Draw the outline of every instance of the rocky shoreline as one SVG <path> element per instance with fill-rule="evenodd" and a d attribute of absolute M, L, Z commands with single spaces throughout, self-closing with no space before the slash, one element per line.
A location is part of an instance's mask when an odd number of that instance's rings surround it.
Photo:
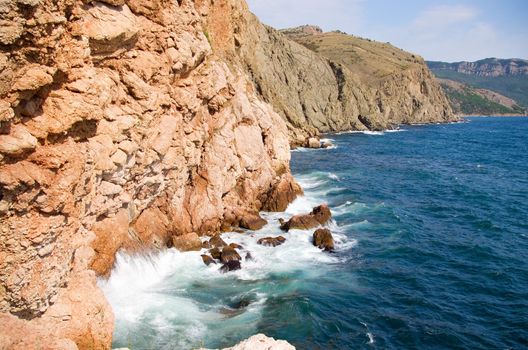
<path fill-rule="evenodd" d="M 392 124 L 391 114 L 368 88 L 355 90 L 347 71 L 260 23 L 249 11 L 244 0 L 201 1 L 127 0 L 8 0 L 1 3 L 2 24 L 0 31 L 0 344 L 2 348 L 110 349 L 114 327 L 114 314 L 95 280 L 110 276 L 118 250 L 135 254 L 175 247 L 182 250 L 202 248 L 203 238 L 239 228 L 253 230 L 265 225 L 258 211 L 282 212 L 303 191 L 289 172 L 290 146 L 332 147 L 319 139 L 319 132 L 352 129 L 364 130 Z M 394 82 L 385 86 L 388 92 L 403 81 L 411 85 L 405 96 L 416 95 L 415 110 L 408 110 L 419 121 L 437 121 L 440 109 L 440 120 L 450 120 L 452 111 L 441 102 L 441 93 L 430 83 L 426 67 L 417 72 L 403 72 L 393 77 Z M 309 58 L 290 67 L 283 59 L 269 61 L 266 36 L 283 54 Z M 238 267 L 239 247 L 222 248 L 219 258 L 228 270 Z M 316 229 L 326 212 L 319 209 L 298 221 Z M 324 106 L 319 99 L 319 76 L 313 65 L 320 66 L 328 82 Z M 318 246 L 331 251 L 329 234 L 321 231 L 313 236 Z M 277 72 L 297 72 L 296 84 L 287 84 Z M 271 246 L 281 244 L 277 236 L 261 242 Z M 357 96 L 345 106 L 344 96 Z M 298 97 L 282 99 L 293 93 Z"/>

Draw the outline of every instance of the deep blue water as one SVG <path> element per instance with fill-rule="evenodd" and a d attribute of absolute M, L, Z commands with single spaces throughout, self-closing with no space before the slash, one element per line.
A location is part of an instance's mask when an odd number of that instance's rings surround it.
<path fill-rule="evenodd" d="M 346 261 L 335 266 L 335 270 L 299 291 L 295 300 L 276 300 L 276 304 L 289 304 L 288 313 L 270 306 L 269 317 L 264 317 L 263 327 L 269 334 L 290 340 L 301 348 L 455 349 L 519 349 L 528 347 L 528 118 L 469 118 L 468 123 L 444 125 L 404 127 L 406 131 L 381 135 L 349 134 L 330 136 L 339 147 L 326 151 L 294 152 L 292 162 L 293 172 L 298 176 L 309 176 L 315 172 L 336 174 L 336 178 L 326 180 L 325 187 L 339 189 L 328 193 L 325 198 L 333 209 L 348 205 L 351 210 L 342 210 L 334 217 L 338 225 L 346 227 L 347 234 L 359 242 L 353 249 L 339 253 L 346 257 Z M 374 343 L 368 344 L 366 329 L 374 336 Z"/>
<path fill-rule="evenodd" d="M 292 153 L 292 170 L 307 194 L 291 205 L 286 213 L 265 215 L 270 222 L 262 231 L 227 234 L 223 239 L 240 243 L 253 254 L 254 262 L 244 262 L 242 271 L 225 275 L 218 273 L 218 267 L 205 267 L 197 253 L 181 253 L 171 250 L 151 259 L 135 259 L 119 256 L 116 270 L 103 288 L 116 313 L 115 347 L 125 346 L 135 349 L 185 349 L 203 346 L 213 348 L 229 346 L 257 332 L 289 341 L 300 349 L 528 349 L 528 118 L 470 118 L 468 123 L 425 126 L 405 126 L 403 131 L 377 135 L 361 133 L 330 135 L 337 147 L 324 150 L 300 150 Z M 337 239 L 337 253 L 331 254 L 320 251 L 311 245 L 311 232 L 293 230 L 284 235 L 278 228 L 278 218 L 309 210 L 320 202 L 327 202 L 333 210 L 334 221 L 330 226 Z M 261 247 L 255 243 L 260 236 L 286 235 L 287 243 L 276 248 Z"/>

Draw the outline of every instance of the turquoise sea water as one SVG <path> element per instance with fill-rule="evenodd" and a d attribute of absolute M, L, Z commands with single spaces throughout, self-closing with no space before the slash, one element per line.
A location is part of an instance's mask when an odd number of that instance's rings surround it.
<path fill-rule="evenodd" d="M 129 346 L 133 349 L 183 349 L 204 346 L 212 348 L 230 346 L 246 337 L 259 332 L 289 341 L 300 349 L 520 349 L 528 347 L 528 118 L 469 118 L 467 123 L 425 126 L 404 126 L 400 132 L 352 133 L 329 136 L 338 147 L 324 150 L 297 150 L 292 153 L 292 170 L 307 194 L 293 203 L 284 214 L 265 214 L 270 223 L 262 231 L 227 234 L 226 240 L 240 243 L 256 257 L 254 262 L 243 263 L 243 271 L 225 275 L 203 265 L 198 253 L 180 253 L 171 250 L 156 256 L 141 259 L 119 256 L 117 267 L 109 281 L 101 284 L 116 313 L 115 347 Z M 274 249 L 256 245 L 258 237 L 280 234 L 277 219 L 308 211 L 321 202 L 328 202 L 335 218 L 330 227 L 338 240 L 335 254 L 321 252 L 310 244 L 311 231 L 292 231 L 286 234 L 287 243 Z"/>

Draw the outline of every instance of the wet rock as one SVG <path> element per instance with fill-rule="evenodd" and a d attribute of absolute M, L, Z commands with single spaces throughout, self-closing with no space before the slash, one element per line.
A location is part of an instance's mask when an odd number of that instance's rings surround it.
<path fill-rule="evenodd" d="M 334 249 L 334 240 L 330 230 L 326 229 L 317 229 L 313 234 L 313 242 L 314 246 L 318 246 L 317 247 L 326 251 L 333 251 Z"/>
<path fill-rule="evenodd" d="M 252 261 L 254 260 L 253 257 L 250 252 L 247 252 L 245 257 L 245 261 Z"/>
<path fill-rule="evenodd" d="M 172 239 L 173 246 L 180 251 L 184 252 L 191 251 L 198 251 L 202 249 L 202 243 L 199 237 L 196 233 L 189 233 L 189 234 L 178 236 L 173 236 Z"/>
<path fill-rule="evenodd" d="M 281 212 L 285 211 L 288 205 L 296 199 L 298 195 L 302 195 L 303 193 L 302 189 L 299 185 L 289 173 L 282 175 L 280 179 L 276 181 L 267 193 L 261 196 L 260 201 L 263 203 L 262 210 L 273 212 Z"/>
<path fill-rule="evenodd" d="M 225 350 L 295 350 L 295 347 L 283 340 L 275 340 L 274 338 L 270 338 L 262 334 L 257 334 L 241 342 L 233 347 L 224 349 Z"/>
<path fill-rule="evenodd" d="M 306 145 L 307 148 L 321 148 L 321 143 L 318 138 L 312 137 L 307 140 Z"/>
<path fill-rule="evenodd" d="M 289 231 L 291 229 L 297 229 L 306 230 L 314 228 L 327 222 L 331 219 L 331 214 L 330 210 L 326 204 L 324 204 L 314 208 L 311 213 L 307 214 L 293 216 L 288 222 L 281 221 L 281 229 L 285 231 Z"/>
<path fill-rule="evenodd" d="M 227 244 L 220 236 L 221 235 L 216 235 L 210 239 L 209 242 L 210 246 L 220 248 L 228 245 Z"/>
<path fill-rule="evenodd" d="M 220 259 L 222 255 L 222 251 L 217 247 L 210 249 L 209 252 L 214 259 Z"/>
<path fill-rule="evenodd" d="M 258 213 L 246 213 L 241 217 L 240 221 L 239 226 L 250 230 L 255 230 L 253 231 L 259 230 L 267 224 L 267 221 L 261 217 Z"/>
<path fill-rule="evenodd" d="M 244 248 L 240 245 L 236 243 L 231 243 L 230 242 L 229 247 L 236 249 L 242 249 Z"/>
<path fill-rule="evenodd" d="M 209 241 L 205 241 L 203 242 L 202 243 L 202 248 L 207 249 L 213 248 L 212 247 Z"/>
<path fill-rule="evenodd" d="M 257 241 L 257 243 L 261 245 L 274 247 L 278 246 L 282 244 L 286 241 L 286 238 L 282 236 L 277 236 L 279 237 L 268 237 L 262 238 Z"/>
<path fill-rule="evenodd" d="M 204 264 L 208 266 L 212 264 L 216 264 L 216 262 L 211 256 L 204 254 L 205 255 L 201 255 L 202 261 L 203 259 Z"/>
<path fill-rule="evenodd" d="M 233 247 L 227 246 L 222 249 L 221 258 L 222 263 L 226 263 L 230 261 L 240 261 L 241 257 L 238 253 Z"/>
<path fill-rule="evenodd" d="M 330 148 L 334 146 L 332 142 L 328 140 L 326 140 L 321 142 L 321 148 Z"/>
<path fill-rule="evenodd" d="M 231 260 L 225 263 L 224 263 L 220 269 L 221 272 L 226 273 L 232 271 L 239 270 L 241 269 L 241 265 L 240 261 L 236 260 Z"/>

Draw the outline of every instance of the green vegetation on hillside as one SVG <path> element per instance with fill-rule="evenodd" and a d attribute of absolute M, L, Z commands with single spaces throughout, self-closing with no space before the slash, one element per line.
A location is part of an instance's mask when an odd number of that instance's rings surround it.
<path fill-rule="evenodd" d="M 469 115 L 483 115 L 506 114 L 520 114 L 524 113 L 523 109 L 517 106 L 510 108 L 490 100 L 476 93 L 470 87 L 466 87 L 460 90 L 452 88 L 452 87 L 442 84 L 442 86 L 451 103 L 453 110 L 457 113 Z"/>
<path fill-rule="evenodd" d="M 487 89 L 498 92 L 514 100 L 522 106 L 524 107 L 528 107 L 528 80 L 527 76 L 505 76 L 491 77 L 471 75 L 457 72 L 456 71 L 434 68 L 434 66 L 430 66 L 430 68 L 435 75 L 439 78 L 454 80 L 474 87 Z"/>

